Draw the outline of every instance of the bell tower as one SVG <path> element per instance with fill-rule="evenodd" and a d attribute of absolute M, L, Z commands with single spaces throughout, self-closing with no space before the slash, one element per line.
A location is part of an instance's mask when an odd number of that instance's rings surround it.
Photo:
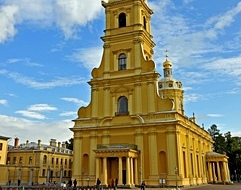
<path fill-rule="evenodd" d="M 105 9 L 106 17 L 106 24 L 105 35 L 101 38 L 104 43 L 104 51 L 101 64 L 98 70 L 93 70 L 92 75 L 94 77 L 108 77 L 115 72 L 119 71 L 128 70 L 129 74 L 133 75 L 133 73 L 138 74 L 147 70 L 148 63 L 145 63 L 152 59 L 153 53 L 153 48 L 155 45 L 152 39 L 150 32 L 151 31 L 150 20 L 151 15 L 153 12 L 147 5 L 146 0 L 109 0 L 108 4 L 102 0 L 102 5 Z M 152 70 L 154 70 L 154 65 L 152 64 Z"/>
<path fill-rule="evenodd" d="M 105 9 L 106 19 L 106 28 L 104 31 L 104 36 L 100 38 L 104 41 L 102 59 L 99 67 L 92 70 L 92 78 L 89 83 L 92 89 L 91 102 L 87 108 L 80 108 L 78 113 L 79 117 L 110 117 L 124 115 L 133 115 L 154 112 L 163 108 L 160 108 L 161 103 L 157 103 L 158 95 L 158 78 L 161 76 L 156 71 L 155 64 L 153 60 L 153 48 L 156 44 L 152 41 L 151 28 L 151 16 L 153 12 L 148 6 L 146 0 L 110 0 L 107 2 L 102 1 L 102 5 Z M 170 100 L 164 100 L 169 102 L 165 109 L 170 109 L 171 105 Z"/>

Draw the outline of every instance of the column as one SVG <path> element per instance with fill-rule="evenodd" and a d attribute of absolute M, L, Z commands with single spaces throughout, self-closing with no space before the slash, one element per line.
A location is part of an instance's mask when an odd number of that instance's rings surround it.
<path fill-rule="evenodd" d="M 148 96 L 148 112 L 155 112 L 155 107 L 154 92 L 153 94 L 154 88 L 154 83 L 152 82 L 147 82 L 147 84 L 148 92 L 147 90 Z"/>
<path fill-rule="evenodd" d="M 216 182 L 217 180 L 217 178 L 215 170 L 215 163 L 212 163 L 212 167 L 213 181 Z"/>
<path fill-rule="evenodd" d="M 75 132 L 74 135 L 74 150 L 75 154 L 73 156 L 73 160 L 74 160 L 73 164 L 72 175 L 73 178 L 79 180 L 81 179 L 82 171 L 82 165 L 80 165 L 82 157 L 81 158 L 82 152 L 82 138 L 81 133 L 77 132 Z M 82 181 L 78 181 L 79 184 Z"/>
<path fill-rule="evenodd" d="M 98 109 L 96 107 L 98 104 L 98 88 L 96 87 L 94 87 L 90 90 L 92 90 L 92 96 L 91 94 L 92 100 L 92 105 L 91 103 L 92 107 L 92 117 L 97 117 L 98 115 Z"/>
<path fill-rule="evenodd" d="M 122 157 L 119 157 L 119 168 L 118 181 L 120 185 L 123 185 L 122 172 L 123 168 L 122 170 Z"/>
<path fill-rule="evenodd" d="M 229 162 L 225 162 L 227 174 L 228 180 L 229 183 L 230 181 L 230 173 L 228 163 Z"/>
<path fill-rule="evenodd" d="M 103 159 L 103 185 L 108 185 L 107 176 L 107 159 L 105 156 Z"/>
<path fill-rule="evenodd" d="M 134 183 L 133 184 L 134 176 L 133 163 L 133 159 L 131 156 L 130 161 L 130 184 L 133 185 Z"/>
<path fill-rule="evenodd" d="M 132 68 L 133 65 L 131 65 L 131 55 L 130 50 L 128 50 L 127 55 L 127 65 L 126 63 L 127 68 L 125 69 L 128 69 Z M 133 63 L 132 62 L 132 64 L 133 64 Z"/>
<path fill-rule="evenodd" d="M 89 164 L 89 174 L 87 175 L 91 175 L 91 176 L 95 174 L 95 164 L 93 163 L 95 159 L 95 155 L 96 156 L 94 151 L 93 151 L 96 147 L 97 141 L 96 136 L 96 132 L 92 132 L 89 137 L 90 141 L 90 145 L 89 149 L 90 147 L 89 154 L 89 161 L 90 159 Z"/>
<path fill-rule="evenodd" d="M 103 108 L 104 116 L 110 116 L 110 90 L 109 92 L 110 88 L 108 87 L 104 87 L 104 103 L 105 107 Z"/>
<path fill-rule="evenodd" d="M 212 173 L 212 166 L 211 162 L 208 162 L 208 172 L 209 176 L 208 174 L 209 178 L 209 182 L 208 180 L 209 184 L 211 182 L 213 182 Z"/>
<path fill-rule="evenodd" d="M 118 60 L 116 52 L 114 54 L 114 71 L 118 71 Z"/>
<path fill-rule="evenodd" d="M 141 83 L 137 82 L 134 86 L 135 86 L 135 92 L 134 96 L 135 94 L 134 100 L 135 98 L 135 111 L 133 111 L 137 114 L 142 112 L 142 107 L 141 92 Z"/>
<path fill-rule="evenodd" d="M 134 179 L 134 184 L 138 184 L 138 160 L 136 157 L 134 160 L 134 166 L 135 170 L 134 175 L 135 179 L 134 177 L 135 181 Z"/>
<path fill-rule="evenodd" d="M 126 157 L 126 185 L 130 185 L 130 157 Z"/>
<path fill-rule="evenodd" d="M 113 113 L 113 117 L 116 111 L 117 113 L 117 108 L 116 97 L 115 93 L 112 93 L 112 107 L 111 105 L 112 109 L 111 112 Z"/>
<path fill-rule="evenodd" d="M 156 133 L 156 129 L 154 127 L 149 129 L 150 130 L 148 136 L 149 144 L 149 152 L 151 152 L 151 154 L 149 154 L 149 160 L 151 160 L 151 162 L 149 162 L 149 166 L 150 174 L 149 174 L 152 179 L 158 176 L 158 163 L 157 159 L 158 157 L 157 152 Z M 176 165 L 176 161 L 175 159 L 173 164 L 172 162 L 172 166 L 178 166 Z M 174 149 L 173 147 L 168 150 L 173 149 L 175 152 L 175 147 Z M 173 142 L 176 140 L 172 139 L 172 143 Z M 173 154 L 172 157 L 174 156 Z"/>
<path fill-rule="evenodd" d="M 230 180 L 228 177 L 227 169 L 227 165 L 224 161 L 223 163 L 224 175 L 224 182 L 229 182 Z"/>
<path fill-rule="evenodd" d="M 97 157 L 96 160 L 96 178 L 100 178 L 100 172 L 99 174 L 100 169 L 99 171 L 100 165 L 100 158 Z"/>
<path fill-rule="evenodd" d="M 218 177 L 217 181 L 220 182 L 222 181 L 220 170 L 220 166 L 218 161 L 216 164 L 217 164 L 217 169 Z"/>
<path fill-rule="evenodd" d="M 132 115 L 133 113 L 133 105 L 132 107 L 133 103 L 133 92 L 131 92 L 133 91 L 129 92 L 128 97 L 129 101 L 128 102 L 128 106 L 129 114 Z"/>

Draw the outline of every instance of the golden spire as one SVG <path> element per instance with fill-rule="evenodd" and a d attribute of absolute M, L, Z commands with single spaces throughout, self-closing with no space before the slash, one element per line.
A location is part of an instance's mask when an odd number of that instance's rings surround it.
<path fill-rule="evenodd" d="M 167 49 L 165 50 L 166 54 L 166 61 L 168 61 L 168 50 Z"/>

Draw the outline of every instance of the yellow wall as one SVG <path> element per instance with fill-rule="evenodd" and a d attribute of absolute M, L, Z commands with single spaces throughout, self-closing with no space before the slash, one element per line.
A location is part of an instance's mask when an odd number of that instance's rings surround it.
<path fill-rule="evenodd" d="M 0 136 L 0 145 L 1 143 L 0 147 L 1 145 L 0 156 L 0 165 L 5 164 L 6 164 L 7 155 L 8 145 L 8 140 L 7 142 L 8 138 L 1 138 Z"/>

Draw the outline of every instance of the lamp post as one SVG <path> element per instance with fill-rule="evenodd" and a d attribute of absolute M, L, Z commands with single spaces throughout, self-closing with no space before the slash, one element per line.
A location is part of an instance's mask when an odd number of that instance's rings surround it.
<path fill-rule="evenodd" d="M 88 184 L 88 188 L 89 188 L 89 184 L 90 178 L 88 176 L 87 179 L 86 179 Z"/>
<path fill-rule="evenodd" d="M 176 181 L 176 190 L 178 190 L 178 167 L 175 167 Z"/>

